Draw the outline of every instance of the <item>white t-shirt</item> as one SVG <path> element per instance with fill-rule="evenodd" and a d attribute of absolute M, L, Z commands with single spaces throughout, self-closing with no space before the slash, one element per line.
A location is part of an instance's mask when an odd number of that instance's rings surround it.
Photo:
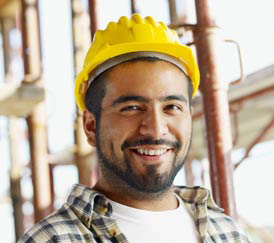
<path fill-rule="evenodd" d="M 192 217 L 189 213 L 184 204 L 181 198 L 177 197 L 180 203 L 178 208 L 174 210 L 162 211 L 148 211 L 134 208 L 123 205 L 113 201 L 109 200 L 113 208 L 113 216 L 116 220 L 117 223 L 120 230 L 126 237 L 130 243 L 181 243 L 185 242 L 190 243 L 197 243 L 199 242 L 197 233 L 195 225 Z"/>

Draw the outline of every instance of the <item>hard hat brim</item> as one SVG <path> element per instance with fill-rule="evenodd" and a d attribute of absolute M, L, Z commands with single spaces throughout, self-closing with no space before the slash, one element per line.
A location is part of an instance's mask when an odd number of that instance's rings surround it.
<path fill-rule="evenodd" d="M 77 103 L 80 109 L 83 110 L 85 109 L 85 93 L 88 87 L 85 87 L 85 90 L 82 90 L 81 85 L 83 82 L 87 82 L 89 78 L 89 75 L 95 68 L 109 59 L 116 56 L 124 54 L 133 52 L 144 51 L 157 52 L 167 54 L 177 58 L 181 61 L 186 68 L 192 82 L 193 86 L 193 97 L 196 93 L 199 85 L 200 74 L 199 76 L 199 70 L 194 57 L 191 49 L 187 46 L 182 45 L 178 43 L 124 43 L 107 47 L 91 59 L 87 58 L 93 53 L 88 53 L 82 72 L 78 76 L 76 80 L 75 94 Z M 87 60 L 92 60 L 90 62 Z"/>

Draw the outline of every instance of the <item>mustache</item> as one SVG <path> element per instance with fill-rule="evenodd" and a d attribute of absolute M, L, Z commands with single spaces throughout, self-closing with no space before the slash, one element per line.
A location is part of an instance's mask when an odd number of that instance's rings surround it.
<path fill-rule="evenodd" d="M 145 139 L 141 139 L 133 141 L 127 141 L 127 140 L 121 145 L 121 149 L 124 150 L 130 147 L 140 146 L 149 145 L 165 145 L 173 147 L 176 149 L 178 149 L 181 147 L 181 143 L 178 141 L 172 141 L 164 139 L 155 139 L 157 140 L 150 138 L 143 138 Z"/>

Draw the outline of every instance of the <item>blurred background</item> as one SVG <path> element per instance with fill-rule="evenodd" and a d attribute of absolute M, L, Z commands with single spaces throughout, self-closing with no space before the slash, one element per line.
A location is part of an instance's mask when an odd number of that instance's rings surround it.
<path fill-rule="evenodd" d="M 89 185 L 93 183 L 96 160 L 96 151 L 87 145 L 81 123 L 81 113 L 77 110 L 74 100 L 74 78 L 81 68 L 84 57 L 96 29 L 104 29 L 109 21 L 117 21 L 121 15 L 129 16 L 136 11 L 143 16 L 149 15 L 175 29 L 181 38 L 181 42 L 191 47 L 197 54 L 201 71 L 201 82 L 207 84 L 209 76 L 215 76 L 224 99 L 207 100 L 212 95 L 204 87 L 194 100 L 193 125 L 193 139 L 188 161 L 176 177 L 175 185 L 202 185 L 212 189 L 216 202 L 225 208 L 228 213 L 236 218 L 250 234 L 255 242 L 274 242 L 274 175 L 274 23 L 274 0 L 233 0 L 225 1 L 203 0 L 114 0 L 0 0 L 0 227 L 0 243 L 13 243 L 22 235 L 24 231 L 64 203 L 73 184 L 78 183 Z M 210 127 L 210 116 L 208 108 L 217 106 L 218 127 Z M 215 144 L 219 141 L 224 141 L 214 153 L 210 144 L 210 138 Z M 201 17 L 205 13 L 209 16 L 210 22 L 203 21 Z M 202 45 L 206 38 L 210 46 Z M 208 3 L 206 10 L 201 4 Z"/>

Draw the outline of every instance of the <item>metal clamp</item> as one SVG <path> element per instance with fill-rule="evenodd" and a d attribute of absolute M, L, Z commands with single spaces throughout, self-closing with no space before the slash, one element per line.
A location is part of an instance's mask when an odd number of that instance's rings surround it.
<path fill-rule="evenodd" d="M 239 45 L 238 42 L 234 41 L 235 40 L 231 40 L 227 39 L 229 40 L 225 40 L 225 42 L 229 42 L 235 44 L 237 49 L 239 59 L 240 69 L 240 79 L 237 80 L 230 83 L 230 85 L 233 85 L 238 84 L 242 82 L 246 79 L 246 76 L 244 72 L 243 63 L 242 59 L 241 50 Z"/>

